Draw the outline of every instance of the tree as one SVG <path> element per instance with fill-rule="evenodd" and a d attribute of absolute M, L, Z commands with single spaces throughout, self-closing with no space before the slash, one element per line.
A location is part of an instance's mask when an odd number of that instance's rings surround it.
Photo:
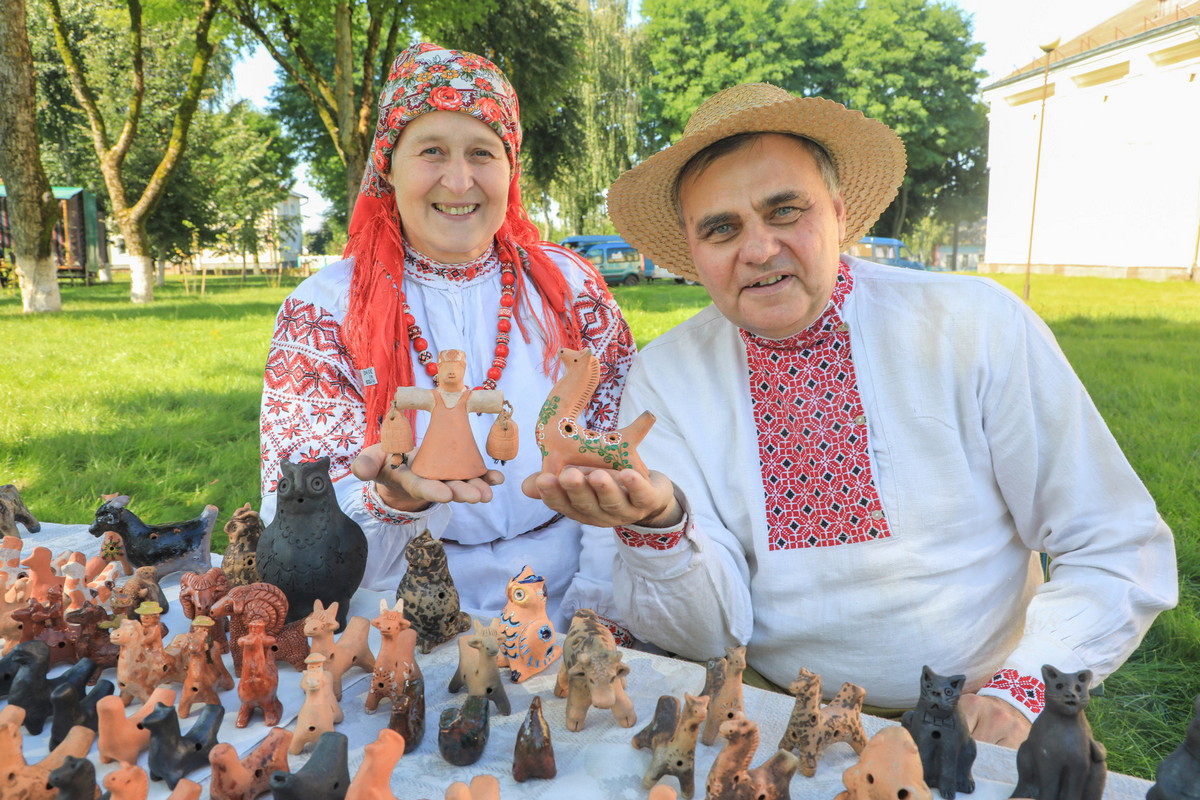
<path fill-rule="evenodd" d="M 151 21 L 157 25 L 147 26 L 140 0 L 126 0 L 128 37 L 123 48 L 114 47 L 108 30 L 98 19 L 106 9 L 89 9 L 95 16 L 84 29 L 86 7 L 75 6 L 70 25 L 63 13 L 63 0 L 47 0 L 57 46 L 76 98 L 88 120 L 93 145 L 110 202 L 111 213 L 125 241 L 127 251 L 132 259 L 131 301 L 150 302 L 153 298 L 154 267 L 146 224 L 186 148 L 189 128 L 201 97 L 215 44 L 209 37 L 219 0 L 182 0 L 172 11 L 191 11 L 195 19 L 190 51 L 181 54 L 155 47 L 145 48 L 144 36 L 154 36 L 160 28 L 178 27 L 181 17 L 169 16 Z M 191 56 L 174 111 L 170 137 L 158 163 L 138 197 L 133 202 L 124 167 L 126 158 L 139 133 L 146 91 L 145 70 L 147 57 L 167 63 L 182 56 Z M 103 102 L 96 85 L 111 87 L 129 85 L 128 97 Z M 115 139 L 110 132 L 114 126 L 103 111 L 110 108 L 126 109 Z M 129 68 L 123 83 L 114 76 L 118 63 Z M 98 63 L 98 57 L 119 55 L 128 58 L 119 62 Z M 80 48 L 80 43 L 96 42 L 97 48 Z"/>
<path fill-rule="evenodd" d="M 58 210 L 49 183 L 41 164 L 35 112 L 35 86 L 32 56 L 26 30 L 26 13 L 24 0 L 4 0 L 0 5 L 0 107 L 6 110 L 0 114 L 0 177 L 5 185 L 24 312 L 60 311 L 61 299 L 57 282 L 57 266 L 51 255 L 51 241 Z"/>

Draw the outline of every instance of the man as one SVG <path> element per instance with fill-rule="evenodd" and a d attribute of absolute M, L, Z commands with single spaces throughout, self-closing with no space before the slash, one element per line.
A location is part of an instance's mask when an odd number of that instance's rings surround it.
<path fill-rule="evenodd" d="M 1093 669 L 1098 682 L 1126 660 L 1158 613 L 1176 602 L 1173 538 L 1044 324 L 1010 293 L 989 280 L 909 271 L 838 255 L 841 248 L 860 239 L 891 201 L 904 174 L 904 145 L 886 126 L 821 98 L 794 98 L 778 88 L 757 83 L 721 91 L 697 109 L 679 142 L 620 177 L 609 192 L 609 214 L 625 238 L 670 271 L 702 282 L 714 304 L 645 347 L 630 374 L 622 404 L 622 422 L 649 408 L 659 419 L 639 449 L 652 475 L 571 469 L 529 478 L 525 490 L 578 520 L 615 529 L 620 542 L 614 568 L 616 601 L 634 634 L 684 656 L 705 659 L 744 642 L 748 663 L 773 683 L 786 686 L 800 666 L 814 670 L 832 690 L 846 679 L 866 687 L 868 705 L 898 710 L 915 704 L 921 667 L 968 677 L 963 706 L 976 739 L 1017 746 L 1043 703 L 1040 669 L 1047 662 L 1067 671 Z M 1050 579 L 1044 583 L 1038 552 L 1051 556 Z"/>

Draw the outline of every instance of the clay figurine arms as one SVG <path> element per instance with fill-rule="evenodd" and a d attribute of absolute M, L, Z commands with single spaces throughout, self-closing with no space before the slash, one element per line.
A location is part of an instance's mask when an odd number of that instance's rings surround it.
<path fill-rule="evenodd" d="M 683 509 L 676 497 L 672 481 L 660 472 L 650 471 L 648 479 L 632 469 L 617 471 L 593 468 L 567 466 L 557 475 L 544 472 L 529 476 L 522 484 L 522 491 L 529 497 L 542 500 L 549 508 L 581 523 L 601 527 L 636 525 L 657 528 L 673 527 L 683 520 Z"/>

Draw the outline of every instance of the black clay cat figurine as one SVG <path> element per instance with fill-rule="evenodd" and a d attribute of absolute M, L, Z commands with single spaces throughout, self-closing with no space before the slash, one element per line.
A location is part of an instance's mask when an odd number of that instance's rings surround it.
<path fill-rule="evenodd" d="M 366 569 L 368 546 L 362 530 L 338 505 L 329 474 L 329 457 L 324 457 L 313 462 L 294 464 L 281 459 L 281 475 L 276 488 L 277 508 L 275 517 L 261 534 L 256 553 L 256 566 L 261 580 L 279 587 L 288 599 L 287 623 L 305 618 L 312 610 L 315 599 L 320 599 L 325 606 L 338 602 L 338 621 L 344 630 L 351 597 L 360 584 Z"/>
<path fill-rule="evenodd" d="M 1188 725 L 1184 742 L 1161 762 L 1156 771 L 1156 782 L 1147 793 L 1146 800 L 1200 800 L 1200 694 L 1195 701 L 1193 718 Z"/>
<path fill-rule="evenodd" d="M 412 623 L 422 653 L 428 653 L 435 647 L 470 629 L 471 623 L 469 615 L 461 610 L 459 596 L 448 568 L 445 550 L 440 540 L 433 539 L 427 530 L 411 540 L 406 547 L 405 554 L 408 565 L 396 591 L 396 598 L 404 601 L 403 615 Z"/>
<path fill-rule="evenodd" d="M 1101 800 L 1106 777 L 1106 750 L 1094 737 L 1084 712 L 1089 700 L 1088 690 L 1093 674 L 1089 669 L 1076 673 L 1063 673 L 1051 665 L 1043 665 L 1042 672 L 1045 688 L 1045 708 L 1033 723 L 1027 740 L 1019 746 L 1017 756 L 1018 782 L 1011 797 L 1032 798 L 1036 800 Z"/>
<path fill-rule="evenodd" d="M 922 671 L 919 699 L 914 710 L 905 712 L 900 723 L 909 731 L 917 745 L 923 767 L 924 779 L 929 786 L 937 788 L 945 800 L 953 800 L 957 791 L 972 793 L 976 787 L 970 771 L 976 756 L 976 742 L 971 738 L 963 711 L 957 707 L 966 675 L 941 676 L 925 666 Z"/>

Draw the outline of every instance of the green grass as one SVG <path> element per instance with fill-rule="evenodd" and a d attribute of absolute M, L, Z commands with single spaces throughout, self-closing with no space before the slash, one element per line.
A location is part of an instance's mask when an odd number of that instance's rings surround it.
<path fill-rule="evenodd" d="M 131 494 L 135 511 L 154 522 L 191 518 L 208 502 L 221 508 L 221 525 L 244 502 L 258 506 L 258 406 L 262 370 L 274 313 L 292 284 L 270 288 L 263 279 L 242 290 L 236 278 L 210 279 L 206 298 L 185 294 L 174 276 L 149 307 L 130 306 L 127 285 L 63 288 L 65 312 L 53 316 L 24 316 L 16 293 L 0 294 L 0 334 L 8 357 L 0 366 L 0 483 L 15 482 L 32 511 L 44 521 L 90 521 L 101 493 Z M 1180 742 L 1200 680 L 1192 676 L 1200 654 L 1200 396 L 1200 285 L 1034 276 L 1031 304 L 1047 321 L 1176 535 L 1181 577 L 1181 607 L 1162 616 L 1128 664 L 1105 683 L 1105 696 L 1093 701 L 1089 712 L 1113 770 L 1150 778 L 1157 763 Z M 708 304 L 703 288 L 657 283 L 614 290 L 641 345 Z M 998 281 L 1019 293 L 1021 276 L 998 276 Z"/>

